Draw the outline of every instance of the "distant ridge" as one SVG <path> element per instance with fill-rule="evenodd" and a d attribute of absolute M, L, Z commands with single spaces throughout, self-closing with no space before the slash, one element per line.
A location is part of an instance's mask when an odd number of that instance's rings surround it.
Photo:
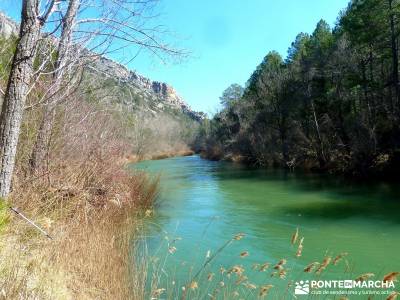
<path fill-rule="evenodd" d="M 164 106 L 177 109 L 191 118 L 198 121 L 202 120 L 206 114 L 194 111 L 175 90 L 174 88 L 166 83 L 157 81 L 153 81 L 149 78 L 145 77 L 134 71 L 130 70 L 123 65 L 111 59 L 101 56 L 93 63 L 88 67 L 92 73 L 96 72 L 106 77 L 116 80 L 119 84 L 123 84 L 134 87 L 139 93 L 147 96 L 146 99 L 158 102 L 156 106 L 159 110 L 163 110 Z M 18 35 L 19 26 L 16 22 L 0 11 L 0 35 L 2 36 L 9 37 L 13 35 Z"/>

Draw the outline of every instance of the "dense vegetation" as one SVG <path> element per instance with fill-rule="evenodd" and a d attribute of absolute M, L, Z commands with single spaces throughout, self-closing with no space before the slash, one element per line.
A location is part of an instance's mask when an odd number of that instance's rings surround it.
<path fill-rule="evenodd" d="M 277 165 L 291 168 L 300 167 L 361 175 L 394 172 L 400 164 L 400 130 L 399 126 L 400 100 L 398 49 L 400 26 L 400 2 L 391 0 L 352 0 L 339 17 L 336 25 L 332 31 L 327 23 L 321 20 L 312 34 L 300 33 L 290 47 L 285 60 L 275 51 L 268 53 L 249 79 L 244 89 L 237 85 L 230 86 L 221 97 L 222 110 L 204 124 L 198 143 L 199 148 L 209 158 L 231 158 L 262 166 Z"/>
<path fill-rule="evenodd" d="M 165 157 L 183 154 L 188 154 L 192 153 L 188 145 L 191 144 L 197 132 L 199 122 L 180 109 L 163 103 L 164 99 L 150 94 L 127 83 L 121 83 L 115 78 L 103 76 L 97 72 L 85 72 L 81 84 L 78 88 L 78 90 L 86 101 L 104 110 L 105 108 L 110 113 L 118 116 L 125 125 L 124 134 L 128 137 L 131 148 L 131 159 L 153 159 L 159 157 Z"/>
<path fill-rule="evenodd" d="M 187 145 L 198 123 L 177 106 L 162 106 L 164 99 L 99 72 L 89 71 L 89 62 L 93 64 L 98 55 L 84 50 L 85 56 L 77 55 L 75 44 L 67 42 L 77 33 L 69 31 L 66 23 L 75 21 L 68 12 L 76 5 L 84 9 L 88 2 L 77 0 L 64 1 L 64 7 L 56 1 L 50 3 L 49 14 L 53 11 L 50 5 L 61 5 L 60 15 L 63 29 L 59 40 L 41 34 L 38 28 L 46 19 L 36 15 L 41 7 L 39 1 L 23 0 L 21 34 L 13 33 L 9 36 L 0 36 L 0 163 L 0 278 L 0 299 L 145 299 L 145 277 L 138 270 L 145 267 L 134 246 L 138 238 L 143 218 L 150 215 L 158 192 L 158 179 L 150 178 L 143 172 L 128 170 L 126 164 L 138 160 L 191 153 Z M 154 1 L 142 1 L 143 5 Z M 71 36 L 63 40 L 64 35 Z"/>
<path fill-rule="evenodd" d="M 144 152 L 138 153 L 134 144 L 138 131 L 133 112 L 126 109 L 118 109 L 116 104 L 109 103 L 99 96 L 108 90 L 97 90 L 97 101 L 91 101 L 81 89 L 68 97 L 68 101 L 58 105 L 56 119 L 47 151 L 45 163 L 41 167 L 42 173 L 31 174 L 29 163 L 43 110 L 37 101 L 48 83 L 43 77 L 30 95 L 24 114 L 17 154 L 17 158 L 12 191 L 7 200 L 0 198 L 0 276 L 0 299 L 98 299 L 112 297 L 119 299 L 127 299 L 139 291 L 140 279 L 126 276 L 133 264 L 130 251 L 134 236 L 133 229 L 139 225 L 143 208 L 149 209 L 157 195 L 157 181 L 151 180 L 145 174 L 127 171 L 125 166 L 129 160 L 139 158 L 132 155 L 151 155 L 147 140 L 152 139 L 152 128 L 140 135 L 147 141 L 142 143 Z M 0 39 L 0 89 L 5 90 L 12 57 L 15 50 L 14 39 Z M 48 239 L 33 227 L 9 210 L 10 205 L 15 207 L 51 235 L 52 240 Z M 164 139 L 158 134 L 160 146 Z M 165 125 L 173 121 L 167 118 Z"/>

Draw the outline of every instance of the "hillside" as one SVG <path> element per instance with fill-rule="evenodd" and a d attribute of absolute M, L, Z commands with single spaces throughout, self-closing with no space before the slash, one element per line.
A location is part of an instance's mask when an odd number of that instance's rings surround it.
<path fill-rule="evenodd" d="M 132 70 L 130 70 L 121 64 L 108 58 L 101 56 L 87 66 L 85 71 L 91 75 L 89 77 L 95 80 L 91 80 L 92 87 L 105 86 L 109 89 L 114 89 L 113 95 L 118 97 L 111 97 L 110 102 L 121 104 L 125 108 L 135 111 L 141 111 L 154 116 L 162 112 L 179 117 L 180 114 L 196 121 L 200 121 L 204 117 L 203 113 L 194 111 L 176 91 L 173 87 L 164 82 L 154 81 Z M 18 35 L 18 24 L 0 11 L 0 35 L 7 38 Z"/>
<path fill-rule="evenodd" d="M 18 25 L 11 19 L 3 13 L 0 10 L 0 35 L 2 36 L 9 37 L 12 35 L 16 35 L 18 32 Z"/>
<path fill-rule="evenodd" d="M 126 96 L 121 99 L 112 99 L 133 109 L 143 110 L 155 115 L 160 112 L 173 113 L 181 113 L 196 121 L 201 121 L 204 117 L 203 113 L 194 111 L 176 91 L 173 87 L 164 82 L 154 81 L 134 71 L 128 69 L 124 66 L 106 57 L 99 57 L 94 63 L 87 67 L 88 72 L 95 75 L 97 79 L 101 79 L 102 84 L 115 88 Z M 130 93 L 126 94 L 128 88 Z"/>
<path fill-rule="evenodd" d="M 393 8 L 382 1 L 352 1 L 345 12 L 341 13 L 333 30 L 325 20 L 320 20 L 311 34 L 299 33 L 290 46 L 287 57 L 283 57 L 276 51 L 270 51 L 256 68 L 243 89 L 235 83 L 227 88 L 220 99 L 223 108 L 208 124 L 203 130 L 204 139 L 201 145 L 206 156 L 216 159 L 222 158 L 238 160 L 263 167 L 276 166 L 292 169 L 296 168 L 327 172 L 365 178 L 378 177 L 397 178 L 400 164 L 400 92 L 398 43 L 396 36 L 400 29 L 399 24 L 395 24 L 393 11 L 399 11 L 399 3 Z M 364 24 L 369 24 L 368 31 Z"/>

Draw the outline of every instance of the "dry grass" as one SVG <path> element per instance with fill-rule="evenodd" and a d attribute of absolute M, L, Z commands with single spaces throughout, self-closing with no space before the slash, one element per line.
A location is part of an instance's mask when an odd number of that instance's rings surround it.
<path fill-rule="evenodd" d="M 145 157 L 145 159 L 154 160 L 166 159 L 167 158 L 182 156 L 190 156 L 194 154 L 195 153 L 191 150 L 187 149 L 183 149 L 181 150 L 177 150 L 168 152 L 164 152 L 151 155 Z"/>
<path fill-rule="evenodd" d="M 152 179 L 142 172 L 131 173 L 125 169 L 123 158 L 130 152 L 129 145 L 122 134 L 124 125 L 112 114 L 76 100 L 71 102 L 64 108 L 60 110 L 47 162 L 39 174 L 30 175 L 27 165 L 35 129 L 37 112 L 28 112 L 24 125 L 18 155 L 18 164 L 12 192 L 8 201 L 49 233 L 54 239 L 48 239 L 27 223 L 3 208 L 0 215 L 2 226 L 0 256 L 0 299 L 140 299 L 140 295 L 144 289 L 144 278 L 137 273 L 131 271 L 142 268 L 139 256 L 134 256 L 136 232 L 140 230 L 144 210 L 152 209 L 158 190 L 158 179 Z"/>
<path fill-rule="evenodd" d="M 176 149 L 172 151 L 162 152 L 150 153 L 142 156 L 134 155 L 131 154 L 126 156 L 123 160 L 126 163 L 133 163 L 146 160 L 160 160 L 175 157 L 190 156 L 195 154 L 195 152 L 191 150 L 187 149 L 183 147 L 183 149 Z"/>
<path fill-rule="evenodd" d="M 81 199 L 70 198 L 61 201 L 76 201 L 77 206 L 71 205 L 61 208 L 52 208 L 52 218 L 47 217 L 49 211 L 46 207 L 46 214 L 22 208 L 28 215 L 34 219 L 51 234 L 53 240 L 47 239 L 21 220 L 14 218 L 8 225 L 8 230 L 2 238 L 3 245 L 1 249 L 2 262 L 0 269 L 3 276 L 0 281 L 1 298 L 8 299 L 27 299 L 39 297 L 41 299 L 107 299 L 111 297 L 115 299 L 133 299 L 132 292 L 144 290 L 140 279 L 129 276 L 135 263 L 133 255 L 135 233 L 140 230 L 141 224 L 137 203 L 128 201 L 117 203 L 112 199 L 99 208 L 90 203 L 77 203 Z M 144 185 L 144 180 L 130 191 L 138 199 L 143 198 L 146 204 L 154 195 L 156 184 Z"/>
<path fill-rule="evenodd" d="M 151 210 L 158 193 L 158 179 L 150 178 L 142 172 L 127 172 L 124 165 L 144 158 L 151 159 L 191 154 L 182 139 L 189 131 L 176 120 L 167 116 L 150 119 L 132 118 L 132 112 L 125 113 L 117 109 L 119 105 L 103 104 L 108 101 L 85 101 L 85 95 L 79 95 L 80 91 L 66 99 L 64 104 L 59 105 L 46 160 L 37 174 L 30 174 L 29 161 L 42 114 L 39 101 L 47 84 L 44 77 L 30 93 L 19 140 L 16 171 L 13 180 L 13 191 L 8 199 L 9 203 L 0 200 L 0 299 L 144 299 L 146 259 L 137 245 L 137 238 L 142 226 L 142 217 Z M 7 204 L 14 206 L 48 232 L 54 238 L 50 240 L 8 210 Z M 12 52 L 8 41 L 0 41 L 3 46 L 0 55 L 0 65 L 9 65 Z M 0 86 L 4 89 L 8 72 L 5 68 L 0 76 Z M 145 134 L 150 128 L 153 134 L 149 137 Z M 137 148 L 145 150 L 143 156 Z M 138 152 L 142 155 L 131 155 Z"/>
<path fill-rule="evenodd" d="M 174 276 L 172 269 L 178 266 L 165 267 L 167 260 L 159 256 L 158 263 L 152 267 L 157 277 L 149 292 L 152 299 L 268 299 L 293 299 L 295 282 L 305 278 L 312 280 L 330 280 L 329 272 L 337 274 L 335 279 L 351 279 L 355 281 L 375 280 L 386 281 L 395 281 L 400 272 L 392 272 L 375 276 L 373 273 L 367 273 L 356 276 L 353 270 L 349 270 L 349 261 L 347 261 L 347 253 L 337 254 L 333 260 L 330 255 L 326 255 L 319 261 L 315 261 L 307 264 L 298 257 L 299 247 L 305 247 L 304 238 L 298 239 L 300 229 L 296 229 L 288 243 L 288 251 L 281 260 L 255 263 L 250 267 L 242 261 L 251 256 L 250 252 L 245 251 L 238 255 L 237 260 L 233 259 L 229 265 L 219 265 L 218 256 L 224 256 L 224 252 L 229 251 L 229 247 L 234 243 L 242 243 L 243 234 L 239 234 L 229 239 L 218 248 L 205 253 L 205 262 L 199 267 L 190 266 L 186 268 L 182 266 L 178 267 L 179 274 Z M 353 298 L 352 290 L 341 289 L 343 294 L 330 297 L 323 294 L 310 295 L 304 299 L 346 299 Z M 372 296 L 367 299 L 381 299 L 394 300 L 399 294 L 396 290 L 387 289 L 389 293 L 378 297 Z M 167 259 L 172 255 L 179 252 L 179 245 L 175 246 L 173 251 L 165 251 Z M 202 257 L 201 253 L 196 253 L 196 257 Z M 172 246 L 167 242 L 168 249 Z M 295 246 L 290 248 L 289 243 Z M 166 237 L 167 241 L 172 239 Z"/>

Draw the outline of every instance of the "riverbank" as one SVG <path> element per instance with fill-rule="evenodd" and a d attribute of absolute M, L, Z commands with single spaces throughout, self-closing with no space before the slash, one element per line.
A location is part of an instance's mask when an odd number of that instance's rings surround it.
<path fill-rule="evenodd" d="M 322 167 L 316 159 L 311 157 L 300 160 L 294 159 L 285 163 L 281 161 L 272 161 L 261 163 L 255 159 L 241 154 L 225 152 L 221 149 L 212 148 L 210 149 L 197 150 L 197 154 L 201 157 L 212 161 L 223 161 L 241 164 L 250 167 L 255 167 L 261 169 L 283 169 L 292 171 L 295 170 L 318 174 L 328 174 L 338 176 L 347 180 L 358 182 L 360 181 L 373 183 L 377 181 L 393 182 L 397 182 L 400 175 L 398 171 L 400 164 L 400 157 L 398 153 L 395 153 L 391 155 L 383 155 L 377 156 L 372 165 L 363 169 L 353 168 L 347 168 L 342 165 L 343 161 L 336 162 L 334 161 L 327 163 Z"/>
<path fill-rule="evenodd" d="M 131 268 L 136 268 L 137 258 L 132 253 L 145 211 L 151 209 L 158 195 L 158 181 L 147 176 L 145 172 L 133 172 L 126 169 L 125 158 L 133 151 L 123 117 L 111 114 L 85 102 L 77 100 L 69 102 L 68 106 L 76 106 L 75 110 L 61 110 L 62 117 L 55 126 L 46 159 L 35 172 L 30 167 L 30 158 L 38 124 L 37 111 L 26 111 L 19 146 L 12 191 L 6 200 L 1 200 L 0 231 L 0 299 L 141 299 L 143 278 L 138 278 Z M 11 211 L 9 205 L 16 208 L 50 235 L 50 239 Z"/>
<path fill-rule="evenodd" d="M 142 172 L 127 173 L 123 165 L 114 165 L 111 159 L 101 162 L 90 162 L 80 165 L 80 171 L 70 165 L 71 170 L 65 170 L 51 179 L 63 185 L 58 187 L 54 184 L 50 186 L 42 181 L 22 182 L 18 179 L 18 185 L 8 199 L 8 204 L 2 202 L 0 221 L 1 226 L 0 251 L 1 260 L 0 265 L 0 299 L 140 299 L 143 281 L 131 268 L 136 268 L 136 257 L 132 257 L 136 236 L 140 230 L 145 210 L 151 209 L 157 197 L 158 182 L 151 179 Z M 35 228 L 9 210 L 9 205 L 16 207 L 50 235 L 51 239 L 43 235 Z"/>
<path fill-rule="evenodd" d="M 61 299 L 144 299 L 144 278 L 131 271 L 143 268 L 143 257 L 136 255 L 135 242 L 142 234 L 143 218 L 151 212 L 158 195 L 158 180 L 142 171 L 126 170 L 127 163 L 171 157 L 193 155 L 192 151 L 185 149 L 178 151 L 172 151 L 138 157 L 105 151 L 108 147 L 103 145 L 101 157 L 91 152 L 92 159 L 86 159 L 82 156 L 77 157 L 77 161 L 71 160 L 62 162 L 58 167 L 52 168 L 51 175 L 29 179 L 21 173 L 15 179 L 14 191 L 0 209 L 0 255 L 2 259 L 0 263 L 0 299 L 24 298 Z M 15 207 L 50 235 L 50 239 L 11 211 L 10 206 Z"/>
<path fill-rule="evenodd" d="M 162 151 L 154 153 L 149 153 L 144 155 L 140 155 L 132 154 L 126 156 L 123 160 L 123 162 L 127 164 L 132 163 L 136 163 L 141 161 L 152 160 L 159 160 L 168 158 L 177 157 L 190 156 L 195 154 L 196 153 L 192 150 L 188 148 L 187 148 L 182 149 L 169 151 Z"/>
<path fill-rule="evenodd" d="M 367 274 L 374 280 L 381 280 L 387 275 L 400 270 L 398 254 L 400 227 L 398 196 L 400 192 L 397 184 L 384 183 L 364 184 L 345 181 L 336 177 L 296 170 L 292 172 L 276 169 L 249 168 L 241 164 L 206 160 L 196 155 L 153 161 L 143 161 L 131 167 L 144 170 L 152 174 L 161 174 L 159 205 L 147 228 L 149 257 L 153 257 L 151 267 L 158 279 L 151 290 L 162 299 L 181 299 L 184 293 L 187 299 L 202 299 L 214 296 L 218 299 L 258 299 L 267 292 L 266 287 L 273 285 L 268 291 L 266 299 L 289 299 L 294 293 L 293 282 L 301 280 L 333 280 L 344 279 L 353 280 Z M 336 299 L 366 299 L 365 295 L 357 297 L 345 292 Z M 387 299 L 392 292 L 390 294 L 374 297 L 374 299 Z M 314 299 L 324 299 L 325 295 L 315 295 Z M 285 263 L 277 266 L 283 258 Z"/>

